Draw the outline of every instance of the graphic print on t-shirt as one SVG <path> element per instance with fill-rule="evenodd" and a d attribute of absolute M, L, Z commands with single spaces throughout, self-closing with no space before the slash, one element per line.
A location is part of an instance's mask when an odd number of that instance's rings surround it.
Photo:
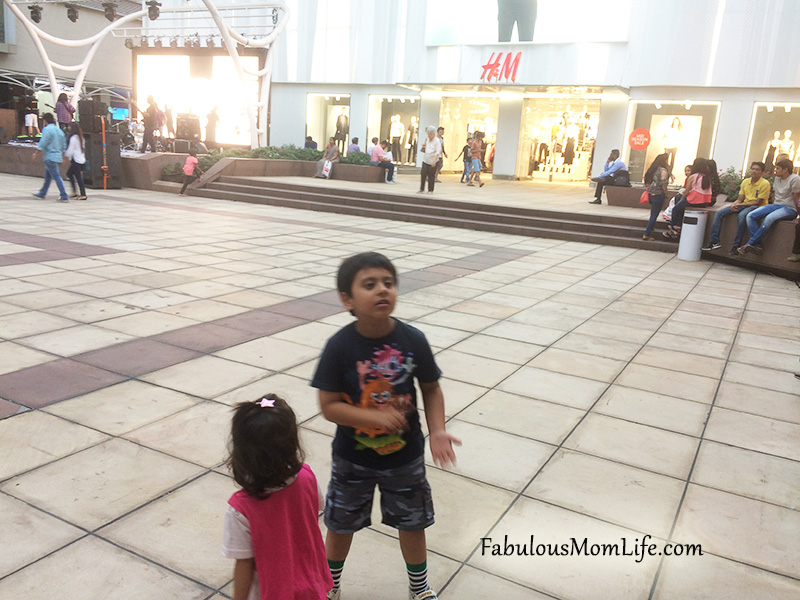
<path fill-rule="evenodd" d="M 415 366 L 411 352 L 405 358 L 393 343 L 393 346 L 386 345 L 374 351 L 372 358 L 356 363 L 360 389 L 359 407 L 380 410 L 395 409 L 404 413 L 414 410 L 409 393 L 401 394 L 396 392 L 399 387 L 413 383 L 410 378 Z M 394 434 L 383 428 L 357 429 L 355 431 L 355 438 L 358 449 L 369 448 L 382 455 L 394 453 L 407 445 L 402 432 Z"/>

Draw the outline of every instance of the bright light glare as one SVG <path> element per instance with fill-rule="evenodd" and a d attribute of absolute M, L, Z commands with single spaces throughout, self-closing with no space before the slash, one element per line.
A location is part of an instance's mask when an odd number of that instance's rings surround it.
<path fill-rule="evenodd" d="M 199 116 L 202 136 L 204 140 L 208 113 L 216 106 L 219 119 L 216 131 L 217 143 L 250 145 L 250 130 L 240 83 L 231 58 L 226 56 L 214 56 L 211 79 L 190 76 L 190 56 L 158 55 L 139 55 L 137 62 L 137 104 L 143 112 L 147 107 L 146 98 L 152 94 L 161 111 L 168 105 L 175 120 L 179 113 L 189 113 Z M 258 85 L 255 77 L 247 77 L 248 95 L 253 103 L 258 102 Z M 245 68 L 254 71 L 258 70 L 258 57 L 243 56 L 239 58 Z M 139 113 L 138 120 L 142 118 Z"/>

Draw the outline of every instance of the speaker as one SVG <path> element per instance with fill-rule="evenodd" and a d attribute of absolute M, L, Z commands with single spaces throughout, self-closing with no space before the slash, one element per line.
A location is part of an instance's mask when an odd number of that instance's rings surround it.
<path fill-rule="evenodd" d="M 182 139 L 175 139 L 174 142 L 173 152 L 178 153 L 188 153 L 192 147 L 199 154 L 204 154 L 208 153 L 208 149 L 202 142 Z"/>
<path fill-rule="evenodd" d="M 106 120 L 108 116 L 108 107 L 106 103 L 101 102 L 91 99 L 83 99 L 78 102 L 78 107 L 79 121 L 84 133 L 101 133 L 106 124 Z"/>
<path fill-rule="evenodd" d="M 179 113 L 177 116 L 176 139 L 195 141 L 200 139 L 200 121 L 197 115 L 186 113 Z"/>
<path fill-rule="evenodd" d="M 88 188 L 103 189 L 104 185 L 102 133 L 85 134 L 85 149 L 86 161 L 83 171 L 84 180 Z M 121 181 L 120 133 L 108 132 L 105 134 L 106 140 L 106 162 L 108 169 L 107 189 L 121 189 Z"/>

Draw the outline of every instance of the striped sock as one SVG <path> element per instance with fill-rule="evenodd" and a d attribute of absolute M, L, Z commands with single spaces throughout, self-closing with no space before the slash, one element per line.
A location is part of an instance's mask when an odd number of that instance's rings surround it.
<path fill-rule="evenodd" d="M 344 561 L 337 561 L 327 560 L 333 581 L 333 589 L 338 589 L 340 586 L 340 582 L 343 571 Z"/>
<path fill-rule="evenodd" d="M 422 562 L 424 563 L 413 565 L 406 563 L 410 590 L 414 594 L 419 594 L 430 589 L 427 576 L 427 561 Z"/>

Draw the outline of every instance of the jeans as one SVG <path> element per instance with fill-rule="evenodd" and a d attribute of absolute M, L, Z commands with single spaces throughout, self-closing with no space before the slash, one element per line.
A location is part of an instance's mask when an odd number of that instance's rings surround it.
<path fill-rule="evenodd" d="M 183 184 L 181 189 L 179 193 L 184 194 L 187 188 L 191 183 L 198 178 L 194 174 L 190 175 L 186 175 L 184 172 L 183 180 Z"/>
<path fill-rule="evenodd" d="M 43 186 L 39 191 L 37 195 L 44 199 L 50 186 L 51 180 L 55 181 L 60 194 L 59 199 L 62 200 L 67 200 L 68 196 L 62 179 L 60 173 L 60 164 L 62 163 L 51 161 L 44 161 L 45 169 L 45 174 Z"/>
<path fill-rule="evenodd" d="M 650 209 L 651 211 L 647 226 L 644 235 L 647 236 L 651 236 L 654 227 L 658 217 L 662 210 L 665 199 L 665 195 L 657 195 L 649 194 Z"/>
<path fill-rule="evenodd" d="M 784 205 L 772 204 L 755 209 L 746 216 L 747 225 L 750 235 L 750 239 L 748 243 L 753 246 L 761 247 L 763 238 L 775 222 L 782 220 L 794 220 L 798 215 L 797 210 Z M 759 227 L 758 220 L 763 218 L 763 220 Z"/>
<path fill-rule="evenodd" d="M 421 169 L 421 175 L 420 192 L 424 191 L 425 183 L 427 179 L 428 185 L 428 191 L 431 192 L 434 190 L 436 167 L 437 166 L 426 163 L 423 161 Z"/>
<path fill-rule="evenodd" d="M 466 179 L 468 182 L 469 178 L 471 169 L 471 162 L 464 162 L 464 169 L 462 175 L 461 180 L 462 184 Z"/>
<path fill-rule="evenodd" d="M 737 215 L 737 228 L 735 240 L 733 244 L 734 249 L 741 246 L 742 240 L 747 224 L 746 218 L 748 214 L 757 208 L 757 205 L 745 206 L 741 206 L 738 212 L 732 210 L 731 206 L 727 205 L 717 211 L 713 223 L 710 238 L 712 243 L 720 243 L 720 234 L 724 218 L 731 214 Z"/>
<path fill-rule="evenodd" d="M 83 167 L 84 165 L 71 160 L 71 163 L 66 175 L 71 184 L 73 193 L 76 193 L 76 181 L 80 192 L 80 196 L 86 196 L 85 186 L 82 174 Z"/>

